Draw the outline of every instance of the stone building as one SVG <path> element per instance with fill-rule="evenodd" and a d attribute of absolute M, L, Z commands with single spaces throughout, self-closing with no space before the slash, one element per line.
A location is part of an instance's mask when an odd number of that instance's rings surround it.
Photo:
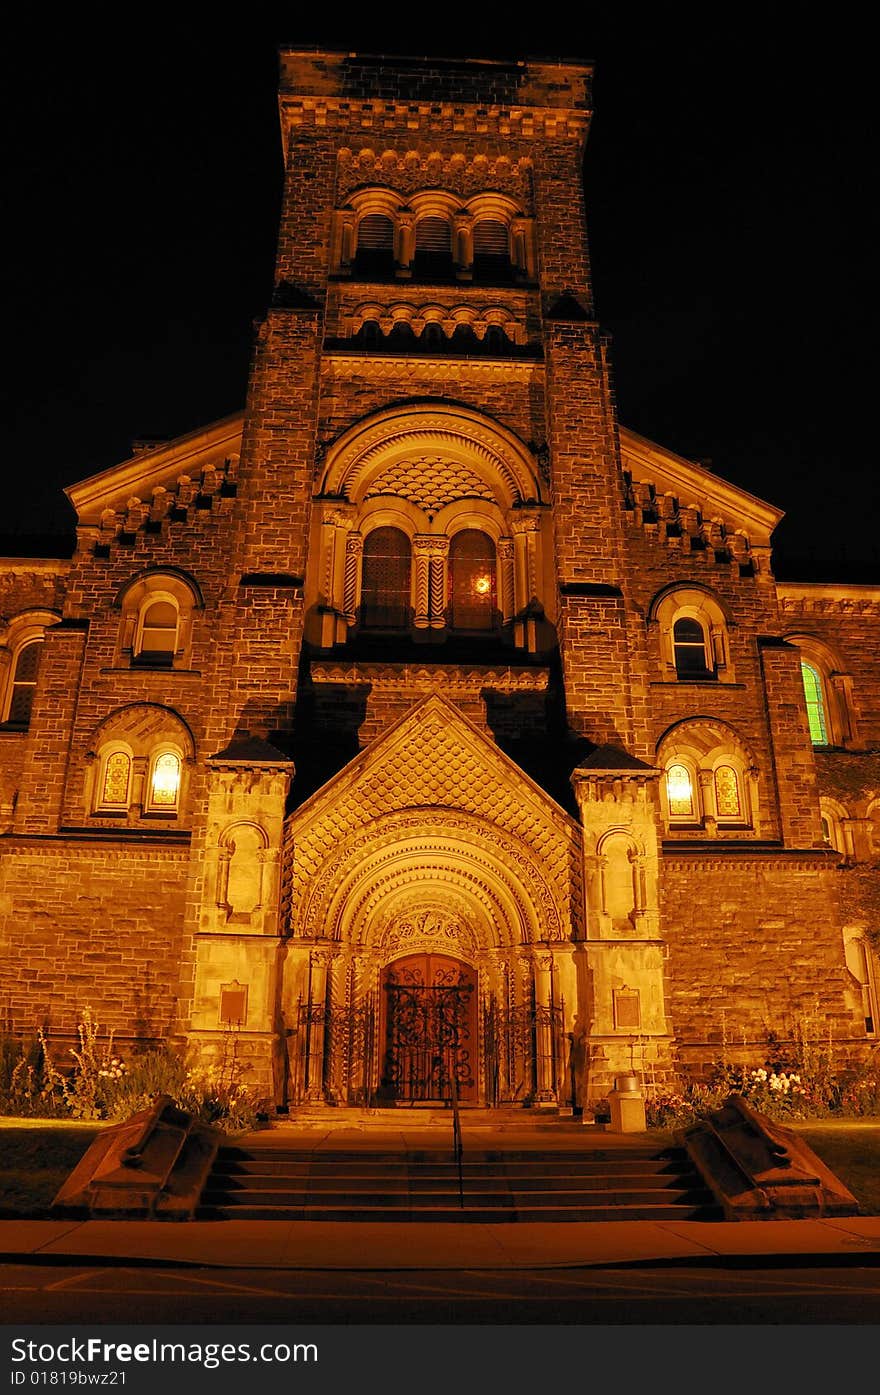
<path fill-rule="evenodd" d="M 210 1056 L 230 1049 L 275 1104 L 405 1102 L 448 1097 L 453 1078 L 465 1103 L 568 1104 L 571 1052 L 586 1063 L 585 1097 L 601 1097 L 615 1071 L 636 1067 L 650 1084 L 728 1057 L 755 1061 L 808 1028 L 857 1058 L 877 1036 L 876 922 L 880 825 L 880 588 L 776 583 L 770 541 L 781 510 L 617 424 L 604 337 L 593 315 L 581 165 L 590 117 L 590 69 L 572 64 L 393 60 L 311 51 L 282 53 L 280 110 L 287 176 L 273 301 L 258 329 L 245 412 L 157 446 L 67 490 L 79 519 L 73 559 L 0 561 L 3 725 L 0 729 L 0 1005 L 12 1030 L 71 1034 L 85 1005 L 124 1042 L 188 1041 Z"/>

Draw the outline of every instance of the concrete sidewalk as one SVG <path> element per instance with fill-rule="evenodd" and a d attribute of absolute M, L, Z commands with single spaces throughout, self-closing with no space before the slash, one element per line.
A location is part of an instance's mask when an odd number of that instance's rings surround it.
<path fill-rule="evenodd" d="M 231 1268 L 368 1271 L 383 1270 L 508 1270 L 565 1267 L 752 1264 L 772 1266 L 880 1265 L 880 1216 L 839 1219 L 725 1222 L 639 1222 L 444 1224 L 349 1222 L 224 1221 L 166 1222 L 93 1220 L 81 1221 L 0 1220 L 0 1263 L 98 1263 L 123 1267 L 140 1264 Z"/>

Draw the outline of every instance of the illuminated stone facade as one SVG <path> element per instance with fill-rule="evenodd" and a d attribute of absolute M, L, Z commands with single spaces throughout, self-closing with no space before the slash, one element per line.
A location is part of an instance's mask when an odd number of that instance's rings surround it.
<path fill-rule="evenodd" d="M 603 1095 L 614 1073 L 635 1065 L 652 1084 L 727 1056 L 756 1061 L 807 1022 L 855 1057 L 878 1035 L 874 961 L 880 843 L 880 588 L 776 585 L 769 558 L 779 511 L 706 470 L 617 426 L 604 339 L 593 316 L 581 170 L 590 113 L 590 70 L 557 64 L 442 63 L 292 52 L 281 55 L 281 120 L 287 171 L 274 300 L 258 330 L 245 413 L 155 448 L 68 490 L 80 522 L 73 560 L 0 562 L 4 721 L 0 737 L 0 939 L 3 1011 L 12 1029 L 70 1033 L 86 1004 L 123 1040 L 188 1040 L 210 1055 L 230 1045 L 275 1104 L 391 1102 L 448 1097 L 452 1075 L 467 1103 L 561 1105 Z"/>

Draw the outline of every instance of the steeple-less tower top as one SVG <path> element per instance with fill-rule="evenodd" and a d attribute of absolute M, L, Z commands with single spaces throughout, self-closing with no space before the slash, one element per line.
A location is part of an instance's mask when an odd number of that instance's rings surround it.
<path fill-rule="evenodd" d="M 580 168 L 590 119 L 590 66 L 565 62 L 447 60 L 290 50 L 281 53 L 280 114 L 286 165 L 286 198 L 279 243 L 278 280 L 318 295 L 329 277 L 384 271 L 389 280 L 468 282 L 501 275 L 520 284 L 538 284 L 548 297 L 573 292 L 589 311 L 590 288 Z"/>

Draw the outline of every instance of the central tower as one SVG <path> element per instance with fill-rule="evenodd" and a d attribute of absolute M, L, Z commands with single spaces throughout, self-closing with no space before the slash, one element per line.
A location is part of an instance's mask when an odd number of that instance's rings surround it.
<path fill-rule="evenodd" d="M 621 591 L 622 485 L 604 345 L 593 317 L 581 170 L 590 116 L 590 68 L 569 63 L 449 61 L 288 50 L 281 55 L 280 109 L 286 179 L 273 302 L 258 332 L 239 468 L 237 557 L 226 687 L 239 734 L 212 763 L 205 863 L 222 854 L 224 817 L 258 825 L 265 843 L 253 856 L 281 862 L 277 962 L 261 969 L 273 1003 L 265 1024 L 288 1097 L 343 1100 L 447 1089 L 453 1068 L 464 1099 L 557 1101 L 565 1089 L 564 1035 L 590 1018 L 580 805 L 626 749 L 628 799 L 614 804 L 613 905 L 632 933 L 655 936 L 656 842 L 644 715 L 630 672 L 644 640 L 625 613 Z M 427 1041 L 407 1044 L 402 1015 L 413 993 L 428 995 L 413 1020 L 467 1024 L 467 1059 Z M 206 911 L 198 935 L 196 985 L 217 973 L 219 921 Z M 611 817 L 604 796 L 590 805 L 590 838 L 599 846 Z M 258 949 L 243 927 L 233 983 L 239 985 Z M 653 1031 L 665 1032 L 658 966 L 650 965 Z M 595 770 L 570 785 L 578 758 L 607 747 Z M 443 992 L 461 997 L 449 1018 Z"/>

